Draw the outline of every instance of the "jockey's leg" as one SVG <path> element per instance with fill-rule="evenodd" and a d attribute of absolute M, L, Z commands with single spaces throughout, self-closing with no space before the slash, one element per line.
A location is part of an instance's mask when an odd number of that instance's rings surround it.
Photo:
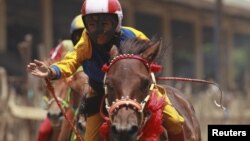
<path fill-rule="evenodd" d="M 174 137 L 174 141 L 184 141 L 184 134 L 183 127 L 184 119 L 177 111 L 173 106 L 171 103 L 171 102 L 167 95 L 165 98 L 167 103 L 165 107 L 164 106 L 163 115 L 163 124 L 166 129 L 167 129 L 168 135 L 171 141 L 171 137 L 173 139 Z M 163 94 L 165 91 L 160 87 L 158 87 L 159 92 Z"/>
<path fill-rule="evenodd" d="M 40 126 L 39 130 L 38 135 L 37 141 L 48 141 L 50 135 L 52 131 L 52 127 L 50 122 L 48 118 L 46 116 L 46 120 L 45 118 L 44 120 Z"/>
<path fill-rule="evenodd" d="M 164 120 L 163 124 L 166 129 L 167 129 L 169 135 L 170 134 L 178 134 L 182 132 L 183 130 L 183 125 L 184 121 L 183 117 L 179 115 L 179 114 L 176 110 L 172 105 L 169 105 L 167 104 L 164 109 L 163 114 L 163 122 Z"/>
<path fill-rule="evenodd" d="M 99 114 L 99 113 L 92 115 L 88 117 L 87 116 L 86 125 L 86 129 L 85 133 L 84 138 L 85 141 L 100 141 L 101 139 L 100 135 L 99 134 L 99 129 L 102 123 L 103 123 L 103 119 L 102 118 Z"/>
<path fill-rule="evenodd" d="M 85 115 L 86 119 L 86 125 L 85 129 L 84 140 L 89 141 L 100 141 L 101 139 L 101 137 L 99 133 L 99 129 L 103 122 L 103 120 L 101 116 L 99 114 L 100 109 L 100 105 L 102 98 L 100 95 L 98 95 L 93 91 L 88 94 L 86 99 L 85 100 L 81 105 L 82 105 L 82 109 L 80 109 L 80 112 Z"/>
<path fill-rule="evenodd" d="M 170 141 L 184 141 L 184 137 L 183 124 L 184 120 L 182 116 L 179 115 L 179 114 L 172 105 L 166 105 L 163 112 L 164 123 L 163 124 L 166 129 L 167 129 L 168 135 Z"/>

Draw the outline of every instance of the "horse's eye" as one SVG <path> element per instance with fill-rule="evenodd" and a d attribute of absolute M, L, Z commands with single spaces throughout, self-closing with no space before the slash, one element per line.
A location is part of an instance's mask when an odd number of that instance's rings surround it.
<path fill-rule="evenodd" d="M 108 93 L 112 93 L 114 89 L 114 87 L 112 79 L 108 78 L 106 78 L 106 82 L 105 83 L 107 90 Z"/>
<path fill-rule="evenodd" d="M 107 85 L 107 89 L 109 90 L 113 90 L 113 86 L 109 85 Z"/>
<path fill-rule="evenodd" d="M 150 85 L 150 80 L 146 79 L 142 81 L 141 86 L 141 91 L 145 93 L 148 92 Z"/>
<path fill-rule="evenodd" d="M 106 82 L 107 91 L 108 93 L 112 92 L 114 88 L 111 84 L 107 83 Z"/>

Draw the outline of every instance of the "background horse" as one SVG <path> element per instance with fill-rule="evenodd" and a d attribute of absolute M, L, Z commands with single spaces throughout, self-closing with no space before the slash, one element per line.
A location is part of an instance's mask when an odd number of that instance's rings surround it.
<path fill-rule="evenodd" d="M 78 112 L 79 105 L 81 101 L 84 96 L 89 90 L 88 78 L 86 74 L 82 71 L 78 72 L 77 72 L 70 78 L 66 78 L 69 79 L 67 83 L 70 88 L 70 92 L 68 108 L 67 107 L 66 113 L 71 119 L 74 124 L 77 128 L 82 137 L 85 131 L 85 117 L 80 115 Z M 59 137 L 59 140 L 62 141 L 68 141 L 69 137 L 71 136 L 73 132 L 69 123 L 67 122 L 69 121 L 64 120 Z"/>
<path fill-rule="evenodd" d="M 84 132 L 85 120 L 84 118 L 77 119 L 76 116 L 76 112 L 83 94 L 87 93 L 88 89 L 89 89 L 88 84 L 88 78 L 86 74 L 82 71 L 78 71 L 80 72 L 77 72 L 72 76 L 66 79 L 53 80 L 52 83 L 53 88 L 54 86 L 54 93 L 62 106 L 63 106 L 65 112 L 67 116 L 71 121 L 73 123 L 78 127 L 79 131 Z M 72 130 L 70 125 L 66 119 L 65 119 L 63 114 L 59 107 L 54 98 L 51 94 L 48 93 L 47 96 L 49 100 L 48 101 L 48 107 L 47 112 L 48 110 L 47 116 L 51 124 L 53 129 L 51 137 L 51 141 L 59 140 L 62 141 L 66 141 L 70 140 L 72 134 Z"/>
<path fill-rule="evenodd" d="M 158 107 L 162 107 L 160 98 L 153 100 L 152 96 L 149 96 L 150 92 L 153 95 L 152 86 L 156 87 L 156 82 L 152 72 L 160 70 L 158 66 L 151 62 L 156 58 L 157 58 L 158 52 L 162 52 L 159 48 L 159 42 L 152 42 L 136 39 L 131 39 L 123 43 L 119 50 L 114 45 L 110 52 L 112 59 L 109 64 L 104 65 L 103 69 L 106 73 L 104 81 L 105 89 L 105 100 L 108 117 L 104 117 L 106 121 L 101 128 L 101 135 L 103 135 L 106 140 L 115 141 L 158 140 L 165 140 L 167 139 L 147 137 L 145 134 L 145 127 L 149 126 L 149 121 L 154 122 L 150 129 L 146 129 L 151 132 L 156 132 L 151 136 L 160 136 L 163 132 L 161 118 L 163 116 L 161 109 L 157 116 L 157 111 L 152 109 L 149 111 L 149 105 L 153 105 L 158 104 Z M 200 141 L 201 137 L 199 124 L 195 114 L 194 108 L 184 95 L 174 88 L 167 86 L 163 86 L 173 105 L 184 118 L 185 120 L 183 128 L 185 132 L 185 140 L 190 141 Z M 151 120 L 154 115 L 154 121 Z M 161 124 L 156 126 L 155 123 Z"/>
<path fill-rule="evenodd" d="M 63 115 L 54 98 L 50 93 L 51 92 L 47 92 L 43 99 L 46 103 L 47 101 L 47 117 L 44 119 L 39 128 L 38 137 L 37 141 L 54 141 L 58 140 L 58 136 L 59 136 L 61 130 L 61 126 L 64 118 L 63 119 Z M 53 82 L 53 86 L 56 87 L 55 91 L 55 95 L 62 105 L 66 105 L 64 104 L 63 104 L 69 88 L 64 82 L 63 80 L 57 80 Z M 66 108 L 67 107 L 63 108 L 66 109 Z"/>

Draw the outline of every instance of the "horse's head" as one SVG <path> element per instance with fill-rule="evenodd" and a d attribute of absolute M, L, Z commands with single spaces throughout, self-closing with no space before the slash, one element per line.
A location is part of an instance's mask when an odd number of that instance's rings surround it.
<path fill-rule="evenodd" d="M 125 41 L 119 49 L 117 47 L 113 46 L 110 52 L 111 57 L 113 58 L 109 64 L 103 67 L 103 69 L 106 73 L 104 81 L 105 89 L 106 103 L 106 107 L 109 114 L 109 118 L 111 122 L 111 135 L 114 140 L 125 141 L 132 141 L 137 140 L 139 134 L 138 134 L 145 121 L 145 112 L 144 108 L 149 96 L 150 87 L 155 81 L 154 75 L 151 74 L 157 67 L 152 62 L 155 58 L 158 52 L 159 48 L 159 42 L 152 42 L 144 40 L 134 39 L 130 39 L 132 40 Z"/>
<path fill-rule="evenodd" d="M 47 93 L 45 93 L 44 100 L 43 98 L 44 102 L 47 112 L 47 117 L 50 121 L 51 125 L 54 127 L 59 127 L 61 124 L 63 120 L 63 115 L 61 111 L 56 102 L 56 101 L 50 92 L 51 91 L 47 91 Z M 64 105 L 64 98 L 65 98 L 67 93 L 68 87 L 64 81 L 63 79 L 59 79 L 61 80 L 56 80 L 52 81 L 52 84 L 55 95 L 61 104 Z M 50 66 L 54 61 L 53 60 L 49 58 L 49 59 L 43 61 L 43 62 L 46 66 Z"/>
<path fill-rule="evenodd" d="M 47 95 L 48 99 L 47 116 L 51 123 L 53 127 L 57 127 L 60 126 L 64 117 L 63 118 L 63 114 L 57 104 L 55 99 L 49 94 Z M 67 108 L 69 106 L 66 100 L 68 96 L 69 91 L 69 87 L 67 85 L 64 81 L 65 80 L 55 80 L 54 82 L 53 80 L 54 91 L 57 98 L 57 99 L 64 108 Z"/>

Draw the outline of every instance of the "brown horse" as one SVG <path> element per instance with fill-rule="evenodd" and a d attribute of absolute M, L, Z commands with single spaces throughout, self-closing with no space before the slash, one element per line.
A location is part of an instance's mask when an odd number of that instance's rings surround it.
<path fill-rule="evenodd" d="M 40 126 L 38 134 L 38 141 L 45 141 L 43 140 L 50 141 L 54 141 L 58 140 L 58 137 L 61 131 L 61 127 L 64 119 L 63 115 L 56 102 L 53 96 L 52 96 L 48 91 L 44 97 L 44 100 L 47 101 L 47 116 L 44 120 Z M 55 95 L 56 97 L 60 102 L 63 106 L 65 111 L 67 108 L 67 107 L 64 101 L 66 101 L 63 99 L 66 99 L 67 92 L 69 88 L 63 80 L 55 80 L 57 81 L 53 81 L 53 86 L 56 87 L 55 91 Z"/>
<path fill-rule="evenodd" d="M 47 116 L 51 123 L 52 127 L 57 127 L 61 126 L 63 120 L 63 116 L 61 111 L 58 106 L 55 100 L 51 94 L 47 94 L 48 101 Z M 63 81 L 65 80 L 57 80 L 52 82 L 53 86 L 57 89 L 55 89 L 55 94 L 57 97 L 57 98 L 66 110 L 67 107 L 68 109 L 68 103 L 66 102 L 67 96 L 69 93 L 69 89 L 70 89 L 68 85 Z"/>
<path fill-rule="evenodd" d="M 77 128 L 79 132 L 81 135 L 84 134 L 85 119 L 84 117 L 79 115 L 79 113 L 76 113 L 76 111 L 79 106 L 81 100 L 84 94 L 86 94 L 89 90 L 88 78 L 86 74 L 82 71 L 81 71 L 74 74 L 67 83 L 70 88 L 70 93 L 68 109 L 67 107 L 66 112 L 67 115 L 72 121 Z M 60 134 L 58 140 L 63 141 L 68 141 L 70 137 L 71 139 L 72 133 L 73 133 L 72 128 L 67 120 L 64 120 L 62 124 L 62 126 Z M 78 116 L 76 117 L 75 115 L 77 114 Z"/>
<path fill-rule="evenodd" d="M 117 47 L 113 46 L 110 52 L 112 59 L 109 64 L 103 65 L 103 71 L 107 72 L 104 79 L 105 93 L 105 105 L 108 117 L 103 114 L 106 121 L 102 126 L 100 130 L 102 136 L 104 136 L 105 140 L 114 141 L 134 141 L 141 140 L 139 141 L 156 140 L 166 140 L 166 136 L 162 136 L 164 130 L 160 116 L 165 120 L 165 118 L 162 114 L 162 108 L 161 99 L 153 101 L 154 94 L 155 94 L 152 88 L 157 86 L 153 72 L 159 71 L 159 66 L 152 63 L 157 56 L 162 52 L 159 46 L 160 42 L 153 42 L 136 39 L 131 39 L 123 43 L 119 49 Z M 160 86 L 164 88 L 173 105 L 177 110 L 185 119 L 184 125 L 185 137 L 184 137 L 186 141 L 200 141 L 201 137 L 199 124 L 192 105 L 182 93 L 174 88 L 167 86 Z M 150 131 L 155 132 L 152 136 L 159 136 L 154 138 L 148 138 L 144 136 L 146 126 L 149 125 L 149 122 L 154 115 L 157 115 L 153 118 L 157 119 L 151 127 Z M 156 114 L 154 110 L 149 111 L 149 105 L 154 105 L 154 103 L 158 105 L 160 113 Z M 161 124 L 156 126 L 155 123 Z"/>
<path fill-rule="evenodd" d="M 84 128 L 85 120 L 80 119 L 76 119 L 75 113 L 79 105 L 81 98 L 88 90 L 89 89 L 88 84 L 88 78 L 86 74 L 82 71 L 78 71 L 80 72 L 77 72 L 72 76 L 66 79 L 53 80 L 52 83 L 53 88 L 54 86 L 54 93 L 57 99 L 63 107 L 63 109 L 69 120 L 77 127 L 81 126 L 81 132 L 84 132 Z M 69 122 L 66 120 L 62 112 L 51 93 L 50 92 L 47 96 L 49 100 L 48 101 L 47 117 L 52 125 L 51 141 L 59 140 L 62 141 L 68 141 L 71 137 L 72 133 L 72 129 Z M 45 62 L 49 64 L 51 63 L 47 62 Z M 75 125 L 80 125 L 78 126 Z"/>

